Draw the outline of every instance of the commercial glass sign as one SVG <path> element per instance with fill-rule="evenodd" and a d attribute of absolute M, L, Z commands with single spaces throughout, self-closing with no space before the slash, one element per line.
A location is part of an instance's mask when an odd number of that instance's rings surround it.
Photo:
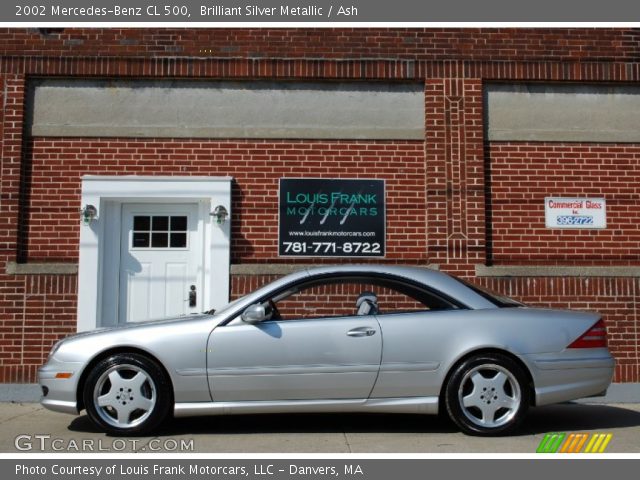
<path fill-rule="evenodd" d="M 383 257 L 385 253 L 385 180 L 358 179 L 282 178 L 279 187 L 279 256 L 368 257 Z"/>
<path fill-rule="evenodd" d="M 601 229 L 606 228 L 606 201 L 602 198 L 576 198 L 554 197 L 545 197 L 545 222 L 547 228 L 590 229 Z"/>

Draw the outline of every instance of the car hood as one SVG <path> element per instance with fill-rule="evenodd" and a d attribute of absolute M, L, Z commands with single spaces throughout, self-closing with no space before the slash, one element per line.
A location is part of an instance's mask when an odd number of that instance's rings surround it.
<path fill-rule="evenodd" d="M 204 314 L 205 313 L 186 316 L 163 318 L 141 322 L 133 322 L 121 324 L 113 326 L 99 328 L 66 336 L 63 340 L 68 340 L 97 335 L 109 332 L 113 332 L 127 330 L 142 330 L 162 325 L 167 325 L 181 323 L 181 322 L 205 319 L 211 320 L 216 315 Z"/>

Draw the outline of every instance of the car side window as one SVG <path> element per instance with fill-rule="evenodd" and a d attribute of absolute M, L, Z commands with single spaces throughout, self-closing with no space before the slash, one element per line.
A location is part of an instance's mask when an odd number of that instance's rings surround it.
<path fill-rule="evenodd" d="M 286 320 L 316 318 L 353 316 L 356 312 L 356 298 L 359 294 L 361 288 L 371 288 L 358 283 L 323 283 L 304 287 L 297 292 L 275 303 L 280 318 Z"/>
<path fill-rule="evenodd" d="M 359 280 L 349 279 L 334 279 L 329 281 L 304 285 L 281 298 L 275 297 L 272 303 L 275 307 L 273 320 L 288 320 L 369 315 L 379 315 L 447 309 L 453 307 L 449 304 L 426 292 L 407 285 L 395 285 L 388 281 L 382 282 L 363 279 Z"/>

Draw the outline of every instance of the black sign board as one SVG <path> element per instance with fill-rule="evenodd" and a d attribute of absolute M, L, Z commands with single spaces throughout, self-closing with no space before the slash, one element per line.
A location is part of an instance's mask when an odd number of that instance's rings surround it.
<path fill-rule="evenodd" d="M 280 180 L 279 195 L 279 256 L 368 257 L 385 257 L 385 191 L 384 180 L 358 179 L 312 179 L 284 178 Z"/>

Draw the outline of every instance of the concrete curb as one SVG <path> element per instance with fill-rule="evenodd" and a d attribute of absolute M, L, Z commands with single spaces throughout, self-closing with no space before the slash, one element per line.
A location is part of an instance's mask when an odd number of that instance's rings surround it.
<path fill-rule="evenodd" d="M 591 397 L 577 400 L 577 402 L 582 403 L 640 403 L 640 383 L 615 383 L 610 386 L 605 397 Z"/>
<path fill-rule="evenodd" d="M 38 384 L 0 384 L 0 402 L 27 403 L 38 402 L 41 395 L 41 390 Z"/>
<path fill-rule="evenodd" d="M 617 383 L 611 385 L 605 397 L 592 397 L 576 400 L 580 403 L 640 403 L 640 383 Z M 0 384 L 0 402 L 27 403 L 31 403 L 38 402 L 41 394 L 41 390 L 37 384 Z"/>

